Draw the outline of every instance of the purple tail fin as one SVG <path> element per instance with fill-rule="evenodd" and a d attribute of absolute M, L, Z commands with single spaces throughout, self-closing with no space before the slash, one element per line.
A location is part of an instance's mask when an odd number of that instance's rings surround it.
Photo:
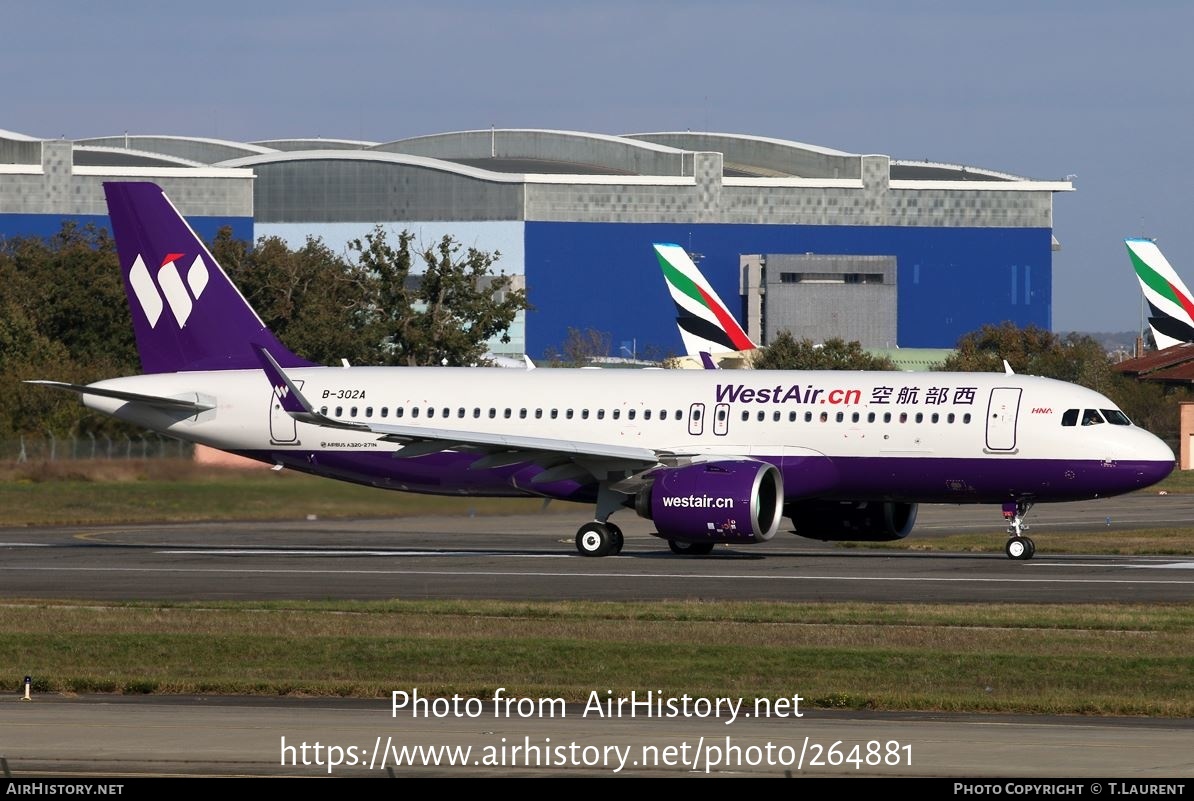
<path fill-rule="evenodd" d="M 157 184 L 137 182 L 105 182 L 104 189 L 143 370 L 148 373 L 234 369 L 261 369 L 252 343 L 266 347 L 282 367 L 312 366 L 286 349 L 267 328 Z"/>

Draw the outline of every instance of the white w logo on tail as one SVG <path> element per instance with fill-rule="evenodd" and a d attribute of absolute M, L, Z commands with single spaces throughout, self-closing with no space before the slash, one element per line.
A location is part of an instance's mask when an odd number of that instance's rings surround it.
<path fill-rule="evenodd" d="M 208 269 L 201 256 L 197 254 L 187 272 L 185 285 L 174 262 L 185 254 L 171 253 L 166 256 L 158 271 L 156 284 L 141 255 L 138 255 L 130 271 L 130 284 L 151 327 L 155 329 L 164 308 L 163 296 L 180 328 L 184 326 L 191 313 L 194 301 L 201 296 L 208 283 L 209 277 Z"/>

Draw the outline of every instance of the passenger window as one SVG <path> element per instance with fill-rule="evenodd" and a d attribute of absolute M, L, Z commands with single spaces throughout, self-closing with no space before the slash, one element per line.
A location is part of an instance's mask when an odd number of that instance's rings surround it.
<path fill-rule="evenodd" d="M 820 415 L 820 422 L 824 423 L 828 421 L 828 413 L 823 411 Z"/>
<path fill-rule="evenodd" d="M 760 410 L 757 414 L 757 418 L 759 422 L 763 422 L 765 419 L 765 412 Z"/>
<path fill-rule="evenodd" d="M 844 413 L 840 411 L 836 413 L 836 422 L 843 422 L 844 417 Z"/>
<path fill-rule="evenodd" d="M 950 412 L 947 416 L 947 423 L 951 424 L 955 422 L 955 414 Z"/>
<path fill-rule="evenodd" d="M 570 420 L 570 419 L 574 419 L 573 418 L 574 413 L 572 409 L 567 409 L 565 413 L 566 418 Z"/>
<path fill-rule="evenodd" d="M 965 413 L 963 417 L 963 423 L 968 425 L 971 421 L 971 414 L 969 413 Z"/>
<path fill-rule="evenodd" d="M 596 416 L 598 420 L 604 419 L 605 413 L 605 409 L 597 409 Z"/>
<path fill-rule="evenodd" d="M 651 410 L 645 408 L 644 413 L 644 420 L 650 420 L 651 418 Z"/>
<path fill-rule="evenodd" d="M 413 418 L 418 418 L 419 414 L 419 408 L 417 407 L 412 407 L 411 416 Z"/>
<path fill-rule="evenodd" d="M 520 419 L 525 419 L 527 416 L 527 409 L 524 408 L 520 409 L 519 414 Z"/>
<path fill-rule="evenodd" d="M 388 417 L 388 407 L 382 407 L 380 410 L 380 415 L 383 419 Z"/>
<path fill-rule="evenodd" d="M 366 407 L 365 412 L 365 417 L 367 418 L 371 418 L 373 413 L 373 407 Z"/>
<path fill-rule="evenodd" d="M 474 407 L 473 413 L 473 417 L 478 419 L 481 415 L 481 411 L 479 407 Z"/>
<path fill-rule="evenodd" d="M 503 417 L 504 415 L 504 419 L 508 419 L 511 418 L 512 414 L 512 410 L 510 408 L 506 408 L 505 407 Z"/>
<path fill-rule="evenodd" d="M 458 410 L 457 417 L 463 419 L 466 415 L 466 409 L 463 407 L 459 407 Z"/>
<path fill-rule="evenodd" d="M 587 420 L 589 416 L 589 411 L 587 408 L 581 410 L 581 419 L 585 419 Z"/>
<path fill-rule="evenodd" d="M 876 416 L 875 412 L 869 412 L 867 416 L 867 423 L 871 423 L 875 422 Z"/>
<path fill-rule="evenodd" d="M 852 415 L 852 422 L 856 423 L 859 422 L 860 418 L 860 414 L 858 412 L 854 412 Z"/>
<path fill-rule="evenodd" d="M 797 420 L 797 414 L 795 411 L 791 411 L 790 413 L 789 411 L 789 422 L 796 422 Z"/>
<path fill-rule="evenodd" d="M 340 417 L 343 416 L 343 408 L 341 407 L 336 407 L 335 414 L 336 417 Z"/>
<path fill-rule="evenodd" d="M 901 412 L 899 416 L 899 422 L 902 423 L 906 423 L 908 417 L 907 413 L 906 413 Z"/>
<path fill-rule="evenodd" d="M 328 412 L 328 407 L 324 406 L 322 406 L 320 412 L 321 415 L 326 416 Z"/>
<path fill-rule="evenodd" d="M 1068 409 L 1063 413 L 1061 425 L 1068 427 L 1076 426 L 1079 414 L 1079 409 Z"/>
<path fill-rule="evenodd" d="M 630 420 L 634 420 L 636 415 L 636 411 L 634 409 L 630 409 L 629 411 L 628 409 L 628 419 Z"/>
<path fill-rule="evenodd" d="M 396 407 L 395 412 L 395 417 L 400 418 L 404 417 L 404 407 Z"/>
<path fill-rule="evenodd" d="M 805 422 L 811 422 L 813 418 L 813 415 L 811 411 L 806 411 L 805 416 L 804 418 Z"/>
<path fill-rule="evenodd" d="M 535 419 L 541 419 L 543 415 L 543 411 L 540 407 L 535 410 Z"/>
<path fill-rule="evenodd" d="M 496 409 L 491 407 L 488 412 L 488 415 L 490 419 L 492 419 L 496 418 Z"/>
<path fill-rule="evenodd" d="M 558 410 L 556 409 L 552 409 L 550 413 L 550 418 L 554 420 L 558 418 Z"/>
<path fill-rule="evenodd" d="M 890 412 L 885 412 L 883 418 L 883 422 L 885 423 L 889 423 L 891 422 L 891 418 L 892 416 Z"/>
<path fill-rule="evenodd" d="M 612 412 L 612 419 L 616 420 L 620 419 L 620 409 L 613 409 Z M 699 412 L 694 414 L 694 419 L 699 420 L 700 416 Z"/>
<path fill-rule="evenodd" d="M 917 412 L 915 416 L 915 422 L 920 424 L 923 420 L 923 413 L 922 413 Z"/>

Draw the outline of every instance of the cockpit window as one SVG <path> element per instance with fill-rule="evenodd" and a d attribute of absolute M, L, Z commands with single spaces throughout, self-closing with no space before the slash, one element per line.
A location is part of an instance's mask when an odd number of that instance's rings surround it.
<path fill-rule="evenodd" d="M 1121 411 L 1117 409 L 1103 409 L 1101 411 L 1106 420 L 1113 425 L 1131 425 L 1130 419 Z"/>
<path fill-rule="evenodd" d="M 1087 409 L 1083 411 L 1082 424 L 1084 426 L 1100 424 L 1105 422 L 1098 410 L 1091 409 Z"/>
<path fill-rule="evenodd" d="M 1076 426 L 1080 410 L 1076 409 L 1069 409 L 1064 412 L 1062 418 L 1062 426 Z"/>

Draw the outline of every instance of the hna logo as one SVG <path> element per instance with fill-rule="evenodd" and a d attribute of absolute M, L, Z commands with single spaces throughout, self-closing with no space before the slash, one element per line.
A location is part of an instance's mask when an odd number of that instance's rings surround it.
<path fill-rule="evenodd" d="M 1032 414 L 1051 414 L 1052 412 L 1051 407 L 1034 407 L 1032 410 Z"/>
<path fill-rule="evenodd" d="M 157 272 L 156 282 L 139 253 L 130 271 L 130 283 L 151 327 L 155 328 L 167 303 L 180 328 L 184 326 L 191 313 L 194 303 L 202 294 L 209 281 L 208 269 L 198 253 L 187 271 L 185 284 L 176 265 L 176 261 L 186 255 L 181 253 L 169 253 L 163 260 Z"/>

